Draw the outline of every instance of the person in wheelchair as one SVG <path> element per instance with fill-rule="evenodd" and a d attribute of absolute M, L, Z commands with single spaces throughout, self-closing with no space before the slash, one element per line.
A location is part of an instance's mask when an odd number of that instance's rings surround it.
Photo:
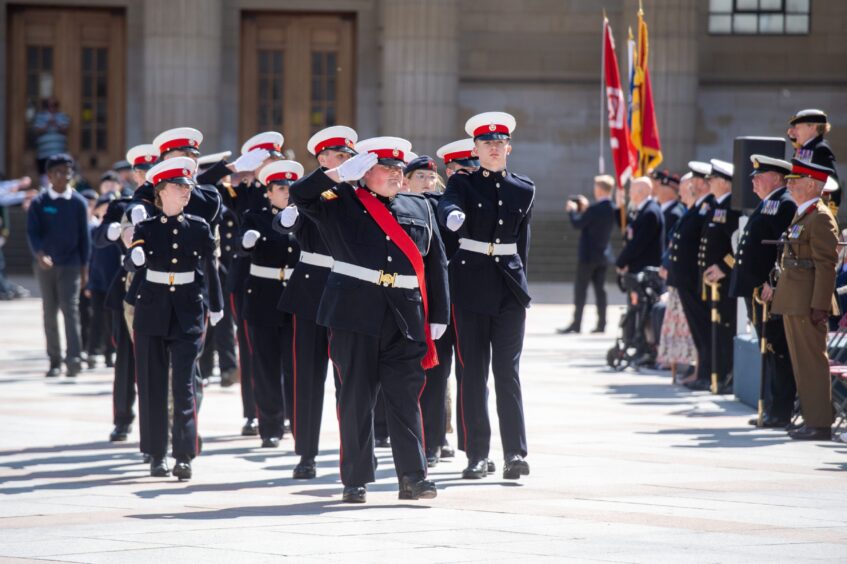
<path fill-rule="evenodd" d="M 620 322 L 621 332 L 614 345 L 607 353 L 607 364 L 619 371 L 631 366 L 637 368 L 655 366 L 659 337 L 651 320 L 651 312 L 659 301 L 664 289 L 664 282 L 660 276 L 658 267 L 649 266 L 636 273 L 623 273 L 619 275 L 618 284 L 627 297 L 627 308 Z"/>

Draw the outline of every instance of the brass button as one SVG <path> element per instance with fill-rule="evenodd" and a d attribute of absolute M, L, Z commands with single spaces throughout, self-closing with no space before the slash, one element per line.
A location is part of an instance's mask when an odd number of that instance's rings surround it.
<path fill-rule="evenodd" d="M 160 220 L 163 224 L 167 222 L 167 217 L 163 215 Z"/>
<path fill-rule="evenodd" d="M 304 278 L 308 279 L 310 276 L 308 273 L 306 274 L 305 274 Z"/>
<path fill-rule="evenodd" d="M 499 257 L 495 257 L 495 262 L 499 262 L 500 260 L 500 258 Z"/>
<path fill-rule="evenodd" d="M 168 289 L 172 292 L 175 292 L 176 289 L 175 286 L 172 286 Z"/>
<path fill-rule="evenodd" d="M 293 252 L 293 248 L 292 247 L 288 247 L 288 251 L 289 253 Z"/>
<path fill-rule="evenodd" d="M 174 228 L 176 229 L 173 229 L 172 233 L 176 235 L 177 234 L 179 233 L 178 229 Z"/>
<path fill-rule="evenodd" d="M 501 219 L 497 221 L 500 225 L 504 225 L 502 224 L 504 223 L 502 219 Z"/>
<path fill-rule="evenodd" d="M 178 244 L 177 243 L 173 243 L 172 246 L 173 249 L 177 249 L 178 248 Z"/>
<path fill-rule="evenodd" d="M 496 240 L 495 238 L 495 243 L 500 243 L 500 239 L 498 237 Z"/>
<path fill-rule="evenodd" d="M 176 258 L 172 258 L 171 262 L 175 264 L 176 263 L 178 262 L 178 259 Z"/>

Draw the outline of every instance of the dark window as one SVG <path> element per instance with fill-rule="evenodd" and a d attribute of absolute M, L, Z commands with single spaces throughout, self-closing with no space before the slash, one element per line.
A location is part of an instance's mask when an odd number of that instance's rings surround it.
<path fill-rule="evenodd" d="M 810 30 L 810 0 L 710 0 L 708 30 L 710 34 L 721 35 L 735 34 L 740 35 L 799 35 L 808 34 Z"/>
<path fill-rule="evenodd" d="M 108 118 L 107 107 L 107 70 L 108 50 L 104 47 L 83 47 L 82 52 L 82 59 L 80 144 L 81 150 L 92 151 L 106 151 L 108 146 L 107 133 L 107 122 Z"/>
<path fill-rule="evenodd" d="M 283 129 L 284 52 L 280 50 L 258 50 L 258 57 L 258 116 L 257 120 L 260 132 L 270 130 L 279 131 Z"/>
<path fill-rule="evenodd" d="M 336 110 L 337 98 L 337 53 L 333 51 L 312 51 L 312 68 L 310 106 L 310 124 L 311 132 L 314 133 L 322 129 L 336 124 L 337 114 Z"/>

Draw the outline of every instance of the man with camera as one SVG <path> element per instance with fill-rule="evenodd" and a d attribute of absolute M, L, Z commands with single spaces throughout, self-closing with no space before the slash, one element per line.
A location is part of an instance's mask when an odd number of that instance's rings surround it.
<path fill-rule="evenodd" d="M 566 207 L 572 226 L 581 231 L 578 249 L 578 261 L 574 295 L 575 309 L 573 321 L 568 327 L 557 329 L 559 334 L 579 333 L 587 295 L 588 283 L 593 285 L 597 305 L 598 321 L 593 333 L 601 333 L 605 331 L 607 296 L 604 288 L 606 273 L 611 256 L 610 239 L 615 220 L 615 208 L 610 197 L 615 187 L 615 181 L 611 176 L 601 175 L 594 178 L 594 203 L 590 205 L 587 198 L 581 195 L 568 200 Z"/>

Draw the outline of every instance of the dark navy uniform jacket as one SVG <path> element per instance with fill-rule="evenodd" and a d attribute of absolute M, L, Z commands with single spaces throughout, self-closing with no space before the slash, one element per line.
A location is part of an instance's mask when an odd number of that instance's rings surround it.
<path fill-rule="evenodd" d="M 330 268 L 298 262 L 277 305 L 279 310 L 313 321 L 317 320 L 318 310 L 323 292 L 330 273 Z M 296 240 L 302 252 L 316 253 L 322 255 L 331 256 L 328 248 L 322 237 L 316 224 L 303 214 L 299 214 L 294 224 L 287 229 L 280 224 L 278 217 L 273 220 L 273 229 L 281 234 L 291 234 Z"/>
<path fill-rule="evenodd" d="M 457 235 L 449 230 L 438 225 L 448 261 L 453 257 L 458 250 L 459 243 Z M 434 216 L 437 217 L 437 208 L 443 194 L 443 192 L 426 192 L 423 195 L 429 202 L 433 211 Z"/>
<path fill-rule="evenodd" d="M 581 230 L 578 248 L 578 261 L 582 263 L 608 263 L 611 255 L 610 242 L 611 234 L 616 221 L 615 208 L 609 198 L 593 203 L 582 213 L 574 211 L 569 213 L 569 218 L 574 228 Z"/>
<path fill-rule="evenodd" d="M 689 208 L 677 224 L 672 240 L 669 253 L 668 284 L 681 289 L 693 292 L 700 292 L 702 278 L 699 271 L 698 260 L 700 241 L 704 226 L 711 214 L 715 201 L 714 195 L 708 194 L 698 205 L 696 204 Z"/>
<path fill-rule="evenodd" d="M 221 220 L 218 229 L 220 256 L 220 263 L 219 268 L 221 272 L 221 280 L 223 284 L 225 277 L 232 262 L 237 257 L 239 252 L 238 235 L 240 227 L 240 223 L 235 213 L 225 205 L 222 209 Z"/>
<path fill-rule="evenodd" d="M 762 240 L 777 240 L 789 226 L 797 210 L 797 206 L 791 198 L 786 187 L 778 188 L 768 199 L 759 203 L 748 219 L 740 238 L 734 267 L 731 272 L 729 296 L 751 298 L 754 289 L 768 281 L 769 275 L 777 260 L 778 250 L 777 245 L 762 245 Z"/>
<path fill-rule="evenodd" d="M 664 220 L 664 229 L 665 235 L 664 240 L 666 250 L 669 246 L 672 237 L 678 221 L 686 213 L 686 207 L 681 201 L 676 201 L 662 212 Z"/>
<path fill-rule="evenodd" d="M 135 228 L 132 246 L 143 248 L 145 256 L 144 268 L 138 269 L 127 254 L 124 264 L 128 270 L 136 272 L 137 292 L 133 300 L 135 307 L 134 330 L 139 333 L 154 336 L 168 336 L 172 315 L 176 317 L 183 332 L 187 334 L 199 334 L 204 331 L 206 308 L 203 298 L 204 285 L 208 283 L 210 305 L 211 311 L 222 311 L 223 299 L 215 259 L 215 240 L 208 223 L 200 217 L 187 214 L 171 217 L 158 215 L 138 223 Z M 149 270 L 164 272 L 195 272 L 194 281 L 188 284 L 172 285 L 151 282 L 145 279 Z"/>
<path fill-rule="evenodd" d="M 240 252 L 249 257 L 247 269 L 248 275 L 245 282 L 244 309 L 243 317 L 252 325 L 279 326 L 284 324 L 285 318 L 276 307 L 289 282 L 283 279 L 274 280 L 249 274 L 249 265 L 254 264 L 258 266 L 276 269 L 294 268 L 298 261 L 300 249 L 292 235 L 280 233 L 273 229 L 272 225 L 279 210 L 271 206 L 246 212 L 242 219 L 238 241 Z M 262 234 L 252 249 L 244 249 L 241 245 L 242 236 L 249 230 L 254 230 Z"/>
<path fill-rule="evenodd" d="M 738 229 L 740 212 L 731 209 L 731 195 L 727 195 L 722 202 L 715 204 L 703 228 L 698 257 L 699 274 L 701 278 L 704 271 L 712 265 L 716 263 L 725 274 L 729 274 L 735 259 L 732 246 L 732 234 Z"/>
<path fill-rule="evenodd" d="M 210 225 L 214 226 L 220 219 L 222 201 L 217 189 L 212 185 L 199 183 L 199 178 L 197 184 L 193 189 L 188 203 L 185 208 L 185 213 L 203 218 Z M 136 190 L 132 197 L 132 202 L 127 209 L 127 215 L 137 205 L 144 205 L 149 216 L 157 215 L 159 211 L 155 206 L 155 198 L 154 187 L 147 181 Z"/>
<path fill-rule="evenodd" d="M 366 211 L 352 185 L 345 183 L 335 184 L 320 168 L 291 185 L 290 196 L 300 212 L 316 223 L 334 260 L 388 273 L 411 276 L 415 275 L 412 265 L 396 244 L 391 241 Z M 425 343 L 424 314 L 420 290 L 385 287 L 334 272 L 329 274 L 319 308 L 317 322 L 328 327 L 379 337 L 386 309 L 392 312 L 400 329 L 408 339 Z M 448 287 L 445 250 L 429 204 L 423 196 L 403 193 L 389 199 L 377 196 L 415 243 L 423 258 L 428 298 L 429 323 L 448 324 L 450 299 Z"/>
<path fill-rule="evenodd" d="M 530 179 L 507 171 L 494 172 L 481 168 L 474 172 L 459 171 L 449 178 L 446 190 L 438 205 L 438 221 L 447 231 L 446 220 L 452 211 L 463 211 L 466 215 L 465 223 L 455 233 L 460 239 L 465 238 L 485 243 L 516 244 L 518 253 L 508 256 L 493 256 L 459 249 L 450 260 L 451 299 L 455 305 L 477 313 L 493 315 L 500 311 L 503 295 L 510 291 L 522 306 L 529 307 L 530 299 L 527 283 L 526 269 L 530 239 L 530 219 L 536 188 Z"/>
<path fill-rule="evenodd" d="M 615 264 L 619 268 L 628 267 L 629 273 L 637 273 L 650 266 L 658 267 L 661 263 L 664 235 L 664 219 L 657 201 L 651 199 L 646 202 L 641 209 L 637 211 L 634 221 L 627 226 L 625 244 Z"/>
<path fill-rule="evenodd" d="M 120 236 L 116 241 L 112 241 L 107 238 L 108 227 L 112 223 L 120 223 L 128 207 L 131 203 L 131 198 L 125 197 L 110 202 L 104 215 L 102 223 L 92 233 L 92 243 L 97 248 L 104 248 L 112 246 L 119 248 L 122 255 L 126 254 L 126 248 Z M 127 274 L 125 268 L 121 266 L 112 280 L 106 293 L 105 304 L 110 310 L 123 311 L 123 301 L 126 294 L 126 282 Z"/>

